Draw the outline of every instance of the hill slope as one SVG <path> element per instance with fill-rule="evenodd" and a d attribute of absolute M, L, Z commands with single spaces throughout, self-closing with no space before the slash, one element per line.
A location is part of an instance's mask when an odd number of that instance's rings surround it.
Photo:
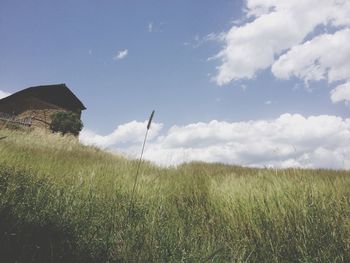
<path fill-rule="evenodd" d="M 90 147 L 82 146 L 73 138 L 35 132 L 28 134 L 0 131 L 0 136 L 7 135 L 6 139 L 0 140 L 0 262 L 202 262 L 350 262 L 350 173 L 345 171 L 313 170 L 290 169 L 286 170 L 253 169 L 217 164 L 192 163 L 173 168 L 160 168 L 149 163 L 144 163 L 134 196 L 131 196 L 137 162 Z"/>

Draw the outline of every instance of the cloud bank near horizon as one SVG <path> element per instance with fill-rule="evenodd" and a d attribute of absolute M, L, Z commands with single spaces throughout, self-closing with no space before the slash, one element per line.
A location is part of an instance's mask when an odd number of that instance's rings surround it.
<path fill-rule="evenodd" d="M 255 167 L 273 167 L 280 168 L 293 167 L 316 168 L 350 169 L 350 119 L 345 119 L 335 116 L 325 115 L 305 117 L 301 115 L 288 113 L 271 120 L 261 120 L 232 123 L 214 120 L 207 123 L 201 122 L 180 126 L 174 126 L 167 130 L 162 132 L 163 125 L 159 123 L 154 123 L 151 129 L 149 138 L 144 155 L 145 159 L 149 160 L 161 165 L 175 165 L 185 162 L 195 161 L 220 162 Z M 143 138 L 145 131 L 146 122 L 139 122 L 133 121 L 119 126 L 109 135 L 99 135 L 89 130 L 82 130 L 80 137 L 82 143 L 121 152 L 136 158 L 140 153 Z"/>
<path fill-rule="evenodd" d="M 303 1 L 273 0 L 246 0 L 246 8 L 244 17 L 240 24 L 232 26 L 230 30 L 224 34 L 223 39 L 224 46 L 216 56 L 221 62 L 213 79 L 219 85 L 224 85 L 237 80 L 255 78 L 260 71 L 270 69 L 276 78 L 287 79 L 294 77 L 304 81 L 306 87 L 310 81 L 324 80 L 338 85 L 330 93 L 332 102 L 350 101 L 350 47 L 349 43 L 350 39 L 350 1 L 328 0 L 307 0 Z"/>
<path fill-rule="evenodd" d="M 11 95 L 11 93 L 0 90 L 0 99 L 4 98 L 10 95 Z"/>

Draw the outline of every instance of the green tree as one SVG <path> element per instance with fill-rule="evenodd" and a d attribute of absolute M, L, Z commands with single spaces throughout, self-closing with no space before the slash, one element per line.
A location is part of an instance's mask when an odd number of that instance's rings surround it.
<path fill-rule="evenodd" d="M 50 126 L 51 131 L 56 132 L 60 132 L 64 135 L 68 133 L 72 134 L 77 136 L 82 129 L 83 128 L 83 124 L 78 115 L 72 112 L 65 112 L 61 111 L 63 112 L 59 112 L 52 114 L 51 118 L 52 120 Z"/>

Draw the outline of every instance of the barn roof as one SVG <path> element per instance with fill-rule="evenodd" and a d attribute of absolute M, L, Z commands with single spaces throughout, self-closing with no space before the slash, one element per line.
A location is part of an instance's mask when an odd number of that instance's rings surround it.
<path fill-rule="evenodd" d="M 47 85 L 30 87 L 26 89 L 22 90 L 0 100 L 0 105 L 3 103 L 9 103 L 18 99 L 25 98 L 33 97 L 48 103 L 56 105 L 67 109 L 74 110 L 78 109 L 83 110 L 87 109 L 83 104 L 73 93 L 65 84 L 57 84 L 53 85 Z"/>

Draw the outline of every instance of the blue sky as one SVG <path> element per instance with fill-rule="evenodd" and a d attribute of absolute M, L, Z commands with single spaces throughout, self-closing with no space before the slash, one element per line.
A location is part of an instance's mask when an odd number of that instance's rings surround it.
<path fill-rule="evenodd" d="M 105 1 L 101 4 L 94 1 L 2 1 L 0 12 L 1 20 L 0 33 L 2 37 L 0 49 L 1 65 L 0 82 L 2 90 L 13 92 L 28 86 L 50 83 L 66 83 L 82 100 L 89 110 L 83 115 L 86 126 L 106 132 L 114 128 L 116 124 L 135 119 L 144 119 L 153 108 L 157 110 L 157 116 L 170 124 L 199 120 L 205 120 L 225 114 L 224 118 L 232 118 L 216 102 L 217 98 L 229 96 L 223 89 L 219 91 L 214 83 L 210 83 L 207 73 L 213 72 L 215 65 L 206 62 L 207 58 L 219 50 L 213 43 L 196 49 L 184 45 L 185 41 L 195 43 L 195 37 L 203 37 L 211 32 L 220 31 L 228 28 L 230 21 L 234 19 L 236 6 L 232 1 L 223 1 L 219 4 L 209 1 L 167 1 Z M 118 51 L 128 49 L 128 56 L 120 61 L 112 60 Z M 110 123 L 106 122 L 104 118 L 106 112 L 110 113 Z M 236 95 L 229 89 L 230 97 Z M 148 31 L 151 23 L 153 32 Z"/>
<path fill-rule="evenodd" d="M 117 131 L 119 126 L 135 121 L 142 123 L 152 110 L 156 110 L 155 121 L 161 124 L 162 130 L 158 136 L 166 136 L 174 125 L 183 127 L 200 122 L 208 124 L 214 120 L 230 124 L 252 120 L 276 121 L 283 114 L 298 114 L 304 118 L 323 115 L 341 118 L 345 123 L 349 112 L 348 67 L 339 68 L 343 61 L 330 61 L 317 54 L 310 58 L 307 41 L 311 41 L 310 45 L 317 45 L 322 53 L 336 52 L 327 46 L 332 40 L 316 38 L 344 32 L 342 40 L 348 35 L 349 22 L 346 17 L 349 1 L 345 1 L 341 7 L 336 1 L 318 1 L 318 16 L 331 17 L 328 22 L 323 18 L 316 18 L 308 11 L 315 6 L 315 0 L 309 0 L 301 4 L 290 4 L 286 1 L 266 1 L 258 0 L 236 1 L 231 0 L 203 1 L 197 0 L 159 1 L 33 1 L 1 0 L 0 8 L 0 93 L 12 93 L 30 86 L 59 83 L 66 83 L 88 108 L 82 115 L 86 130 L 92 136 L 107 136 Z M 234 160 L 208 157 L 203 160 L 237 162 Z M 330 91 L 344 84 L 345 88 L 338 88 L 336 97 L 331 98 Z M 338 50 L 349 62 L 347 50 Z M 117 142 L 103 146 L 118 149 Z M 283 24 L 283 30 L 277 26 Z M 125 54 L 117 58 L 120 52 Z M 302 58 L 297 57 L 305 52 Z"/>

